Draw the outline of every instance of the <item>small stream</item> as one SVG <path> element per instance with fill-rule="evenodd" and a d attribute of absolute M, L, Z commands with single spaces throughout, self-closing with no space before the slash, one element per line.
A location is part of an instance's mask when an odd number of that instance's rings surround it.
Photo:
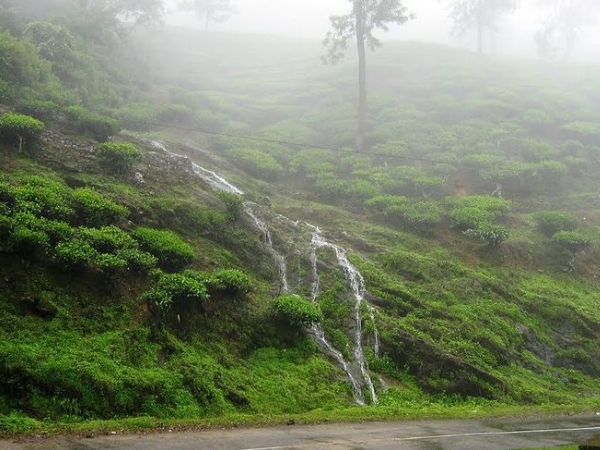
<path fill-rule="evenodd" d="M 320 229 L 310 224 L 305 224 L 312 235 L 309 245 L 312 276 L 311 301 L 317 302 L 320 290 L 318 267 L 318 250 L 322 248 L 330 248 L 334 250 L 338 264 L 343 270 L 353 295 L 354 344 L 353 355 L 353 361 L 347 361 L 342 353 L 333 346 L 326 338 L 325 333 L 321 326 L 317 324 L 311 326 L 308 331 L 323 350 L 336 361 L 338 365 L 346 374 L 352 386 L 356 404 L 365 405 L 365 388 L 369 391 L 370 403 L 377 404 L 378 400 L 374 385 L 370 376 L 366 359 L 363 348 L 362 311 L 366 305 L 370 320 L 374 327 L 374 353 L 379 354 L 379 337 L 376 326 L 374 308 L 364 300 L 365 290 L 364 279 L 359 271 L 348 259 L 346 250 L 339 246 L 326 240 L 322 235 Z M 272 236 L 267 223 L 260 218 L 255 211 L 258 205 L 251 202 L 244 202 L 244 211 L 262 235 L 262 239 L 279 270 L 280 285 L 282 293 L 292 293 L 287 278 L 287 266 L 285 257 L 274 248 Z M 227 192 L 242 196 L 244 192 L 232 184 L 219 174 L 192 162 L 192 167 L 195 174 L 215 190 Z M 174 158 L 188 158 L 169 151 L 163 144 L 157 141 L 152 141 L 151 145 Z M 298 227 L 299 221 L 292 221 L 284 216 L 278 216 Z"/>

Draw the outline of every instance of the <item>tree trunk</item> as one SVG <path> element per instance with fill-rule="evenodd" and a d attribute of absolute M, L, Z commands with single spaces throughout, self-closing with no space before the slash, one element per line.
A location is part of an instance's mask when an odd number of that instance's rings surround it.
<path fill-rule="evenodd" d="M 359 89 L 358 114 L 356 144 L 357 150 L 363 151 L 365 146 L 365 140 L 367 113 L 367 81 L 366 58 L 365 31 L 365 24 L 363 0 L 354 0 L 355 7 L 356 29 L 357 44 L 359 64 Z"/>
<path fill-rule="evenodd" d="M 204 31 L 208 33 L 212 12 L 208 10 L 206 12 L 205 23 L 205 27 Z"/>
<path fill-rule="evenodd" d="M 484 26 L 483 21 L 483 0 L 478 0 L 477 7 L 477 44 L 478 54 L 483 54 L 483 30 Z"/>

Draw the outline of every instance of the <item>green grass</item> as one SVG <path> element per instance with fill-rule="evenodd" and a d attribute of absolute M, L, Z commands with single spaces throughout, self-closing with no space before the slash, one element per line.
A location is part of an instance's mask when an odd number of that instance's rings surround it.
<path fill-rule="evenodd" d="M 98 246 L 117 235 L 125 247 L 133 230 L 161 230 L 141 246 L 159 258 L 172 249 L 176 261 L 163 261 L 163 268 L 178 271 L 189 265 L 199 277 L 229 269 L 241 270 L 247 283 L 243 293 L 217 291 L 160 311 L 142 297 L 160 279 L 155 272 L 136 274 L 109 252 L 72 272 L 56 264 L 55 244 L 40 234 L 35 223 L 18 233 L 1 222 L 17 245 L 0 254 L 5 284 L 0 285 L 0 376 L 0 429 L 7 433 L 153 428 L 277 424 L 293 418 L 298 422 L 476 417 L 525 413 L 532 410 L 548 413 L 594 408 L 599 387 L 597 282 L 598 248 L 593 245 L 574 255 L 557 247 L 539 229 L 536 216 L 541 210 L 577 229 L 585 243 L 600 243 L 600 208 L 595 200 L 596 166 L 575 163 L 596 158 L 598 139 L 586 124 L 600 118 L 592 99 L 600 93 L 594 82 L 598 69 L 498 61 L 431 45 L 390 43 L 372 56 L 369 142 L 377 156 L 353 152 L 355 68 L 352 60 L 335 67 L 320 66 L 318 45 L 289 40 L 286 51 L 277 39 L 203 35 L 195 39 L 201 58 L 188 58 L 153 37 L 143 45 L 156 45 L 154 59 L 166 66 L 161 78 L 145 73 L 143 82 L 149 98 L 178 103 L 206 129 L 320 144 L 337 150 L 325 150 L 174 130 L 146 133 L 172 141 L 169 146 L 240 183 L 269 225 L 276 250 L 286 257 L 291 290 L 308 298 L 313 282 L 308 258 L 312 231 L 304 222 L 320 226 L 328 239 L 347 248 L 349 259 L 363 274 L 376 320 L 363 319 L 365 347 L 378 389 L 380 373 L 393 388 L 380 394 L 381 405 L 355 408 L 346 375 L 307 339 L 301 327 L 293 329 L 272 314 L 272 302 L 281 292 L 278 270 L 257 229 L 242 213 L 242 199 L 219 196 L 178 163 L 143 143 L 145 133 L 126 134 L 141 150 L 145 186 L 135 186 L 123 172 L 114 177 L 100 173 L 92 151 L 42 145 L 28 157 L 2 146 L 0 182 L 16 187 L 32 181 L 19 206 L 38 218 L 55 215 Z M 348 358 L 353 357 L 353 297 L 332 249 L 319 249 L 320 304 L 326 336 Z M 67 198 L 73 189 L 86 189 L 87 207 L 112 210 L 111 230 L 82 232 L 79 228 L 104 225 L 105 214 L 82 214 L 76 223 Z M 464 234 L 492 222 L 509 233 L 501 245 L 483 245 Z M 12 200 L 1 197 L 0 214 L 14 218 Z M 381 338 L 381 355 L 373 354 L 375 323 Z M 169 41 L 189 40 L 183 31 L 171 31 Z M 489 196 L 501 181 L 505 200 Z M 55 314 L 53 320 L 40 316 L 40 305 Z M 46 157 L 56 158 L 53 170 L 45 165 Z M 188 142 L 208 150 L 194 152 Z M 248 59 L 248 48 L 261 51 Z M 93 173 L 73 172 L 82 166 Z M 220 54 L 218 66 L 209 56 Z"/>

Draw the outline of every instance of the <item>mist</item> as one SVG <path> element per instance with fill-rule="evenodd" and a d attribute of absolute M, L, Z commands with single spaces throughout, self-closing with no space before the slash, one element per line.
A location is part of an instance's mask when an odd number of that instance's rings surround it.
<path fill-rule="evenodd" d="M 320 40 L 325 36 L 330 27 L 329 16 L 347 14 L 350 5 L 347 0 L 244 0 L 235 3 L 235 12 L 229 19 L 213 25 L 211 29 L 215 31 L 291 37 Z M 475 49 L 476 33 L 473 29 L 460 36 L 453 32 L 453 24 L 449 16 L 448 2 L 439 0 L 407 0 L 403 3 L 414 16 L 406 25 L 392 27 L 387 33 L 380 32 L 379 36 L 385 40 L 394 40 L 428 42 L 442 44 L 470 49 Z M 518 10 L 501 18 L 498 22 L 498 32 L 494 48 L 486 52 L 502 56 L 536 58 L 535 33 L 545 18 L 544 12 L 527 0 Z M 600 31 L 597 26 L 589 26 L 582 31 L 570 60 L 595 60 L 600 54 Z M 166 24 L 187 27 L 203 27 L 203 21 L 191 13 L 173 12 L 166 16 Z"/>

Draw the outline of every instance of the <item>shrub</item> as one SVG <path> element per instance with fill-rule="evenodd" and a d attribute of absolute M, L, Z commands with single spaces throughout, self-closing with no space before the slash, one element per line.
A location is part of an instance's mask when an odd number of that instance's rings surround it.
<path fill-rule="evenodd" d="M 17 187 L 13 190 L 17 211 L 28 212 L 38 216 L 42 216 L 49 219 L 68 220 L 73 216 L 74 212 L 71 206 L 71 192 L 69 188 L 61 183 L 46 179 L 42 177 L 33 176 L 24 179 L 25 184 Z"/>
<path fill-rule="evenodd" d="M 560 231 L 552 236 L 552 242 L 561 247 L 573 253 L 578 252 L 591 245 L 591 240 L 590 240 L 581 234 L 573 231 Z"/>
<path fill-rule="evenodd" d="M 5 113 L 0 118 L 0 136 L 5 140 L 12 143 L 17 141 L 19 151 L 22 151 L 26 139 L 32 139 L 41 133 L 45 128 L 44 123 L 30 116 L 12 113 Z"/>
<path fill-rule="evenodd" d="M 142 227 L 135 230 L 132 234 L 133 238 L 137 241 L 143 250 L 152 254 L 158 259 L 159 266 L 165 270 L 172 271 L 179 271 L 189 264 L 194 260 L 195 255 L 191 247 L 186 243 L 176 234 L 170 231 L 164 231 Z"/>
<path fill-rule="evenodd" d="M 78 188 L 73 191 L 74 208 L 78 219 L 81 224 L 93 227 L 99 227 L 115 223 L 125 218 L 129 214 L 129 210 L 125 207 L 118 204 L 104 197 L 94 190 L 87 188 Z"/>
<path fill-rule="evenodd" d="M 407 198 L 403 196 L 389 195 L 379 195 L 372 198 L 365 203 L 366 206 L 373 211 L 384 216 L 394 215 L 394 213 L 400 209 L 408 202 Z"/>
<path fill-rule="evenodd" d="M 46 100 L 38 100 L 36 99 L 20 98 L 16 108 L 18 112 L 32 117 L 41 121 L 52 121 L 57 117 L 58 105 L 54 102 Z"/>
<path fill-rule="evenodd" d="M 478 229 L 470 229 L 463 232 L 466 236 L 473 238 L 490 246 L 498 246 L 508 238 L 509 234 L 507 229 L 499 225 L 485 225 Z"/>
<path fill-rule="evenodd" d="M 55 247 L 53 251 L 54 258 L 58 265 L 66 269 L 82 269 L 92 266 L 98 252 L 87 242 L 80 239 L 73 239 L 68 241 L 58 243 Z"/>
<path fill-rule="evenodd" d="M 249 148 L 240 148 L 229 151 L 229 153 L 236 165 L 237 165 L 243 170 L 262 179 L 273 181 L 277 179 L 279 175 L 283 173 L 283 168 L 274 157 L 262 151 Z"/>
<path fill-rule="evenodd" d="M 77 230 L 77 234 L 80 239 L 88 243 L 97 251 L 101 253 L 114 253 L 122 249 L 136 249 L 138 246 L 137 242 L 130 236 L 126 232 L 115 226 L 107 226 L 100 228 L 90 228 L 82 227 Z"/>
<path fill-rule="evenodd" d="M 8 248 L 12 251 L 27 256 L 32 253 L 45 252 L 49 247 L 49 239 L 47 234 L 40 230 L 35 230 L 22 226 L 15 226 L 10 235 L 8 242 Z"/>
<path fill-rule="evenodd" d="M 501 198 L 489 196 L 468 196 L 470 197 L 454 198 L 450 199 L 449 203 L 454 207 L 449 216 L 454 227 L 464 230 L 481 228 L 482 226 L 490 224 L 495 219 L 510 210 L 511 202 Z"/>
<path fill-rule="evenodd" d="M 217 197 L 223 202 L 225 206 L 227 219 L 231 222 L 235 223 L 239 221 L 244 211 L 243 202 L 242 198 L 238 195 L 233 193 L 222 191 L 217 192 Z"/>
<path fill-rule="evenodd" d="M 278 297 L 273 304 L 272 308 L 276 315 L 290 325 L 296 328 L 303 328 L 319 322 L 323 320 L 322 313 L 317 305 L 308 301 L 297 295 L 287 294 Z"/>
<path fill-rule="evenodd" d="M 77 131 L 91 136 L 100 141 L 104 141 L 110 137 L 115 135 L 120 131 L 121 127 L 120 123 L 116 120 L 110 117 L 91 112 L 79 106 L 72 106 L 67 108 L 65 112 L 68 118 L 72 123 Z"/>
<path fill-rule="evenodd" d="M 251 280 L 249 276 L 240 270 L 234 269 L 224 269 L 209 275 L 206 280 L 206 285 L 210 292 L 221 292 L 230 295 L 244 295 L 250 293 L 251 284 Z"/>
<path fill-rule="evenodd" d="M 127 143 L 120 143 L 104 142 L 99 148 L 100 162 L 107 172 L 114 174 L 124 174 L 131 170 L 134 165 L 141 160 L 141 152 L 134 145 Z"/>
<path fill-rule="evenodd" d="M 168 310 L 174 304 L 178 303 L 182 305 L 190 304 L 190 302 L 207 300 L 209 296 L 208 291 L 206 287 L 199 277 L 189 273 L 181 273 L 177 274 L 161 274 L 159 279 L 153 288 L 142 295 L 142 299 L 147 302 L 163 311 Z"/>
<path fill-rule="evenodd" d="M 541 211 L 534 216 L 541 231 L 547 236 L 552 236 L 559 231 L 574 231 L 578 224 L 578 219 L 574 216 L 567 213 L 555 211 Z"/>
<path fill-rule="evenodd" d="M 117 250 L 116 255 L 127 263 L 127 268 L 132 270 L 137 273 L 146 274 L 156 267 L 158 259 L 149 253 L 140 250 L 136 248 L 125 248 Z"/>
<path fill-rule="evenodd" d="M 406 222 L 413 225 L 427 227 L 440 223 L 443 212 L 443 209 L 439 203 L 434 201 L 424 201 L 422 202 L 416 202 L 407 204 L 402 207 L 402 214 Z"/>

